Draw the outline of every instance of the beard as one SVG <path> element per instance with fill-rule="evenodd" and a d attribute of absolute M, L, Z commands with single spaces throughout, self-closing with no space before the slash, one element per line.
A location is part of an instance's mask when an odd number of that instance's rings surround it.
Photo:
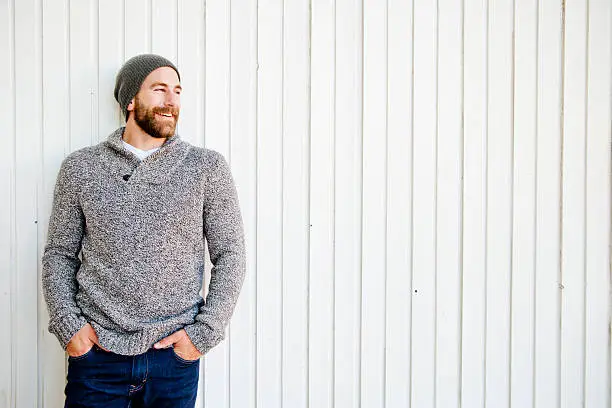
<path fill-rule="evenodd" d="M 178 120 L 179 112 L 177 108 L 149 107 L 143 104 L 137 95 L 134 102 L 134 118 L 137 125 L 145 132 L 152 137 L 157 138 L 167 138 L 171 137 L 175 134 L 176 124 Z M 173 115 L 172 120 L 157 119 L 156 114 L 165 114 L 169 113 Z"/>

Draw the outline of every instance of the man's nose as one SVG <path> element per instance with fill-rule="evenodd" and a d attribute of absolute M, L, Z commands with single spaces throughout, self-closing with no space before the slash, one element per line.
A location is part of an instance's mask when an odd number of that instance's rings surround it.
<path fill-rule="evenodd" d="M 165 104 L 167 106 L 179 106 L 180 100 L 180 96 L 178 93 L 172 92 L 168 92 L 166 93 Z"/>

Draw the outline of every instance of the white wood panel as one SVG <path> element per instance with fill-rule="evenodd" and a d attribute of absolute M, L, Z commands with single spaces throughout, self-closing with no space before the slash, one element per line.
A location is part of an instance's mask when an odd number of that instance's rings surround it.
<path fill-rule="evenodd" d="M 332 408 L 334 403 L 334 377 L 333 373 L 334 351 L 333 333 L 334 327 L 334 214 L 335 206 L 334 183 L 335 115 L 335 89 L 334 85 L 335 63 L 335 2 L 327 0 L 312 0 L 311 5 L 311 52 L 310 69 L 311 89 L 310 112 L 310 237 L 309 248 L 310 252 L 309 263 L 310 270 L 308 287 L 309 299 L 309 404 L 311 408 Z"/>
<path fill-rule="evenodd" d="M 587 68 L 586 176 L 585 275 L 585 374 L 584 406 L 589 408 L 610 406 L 610 311 L 610 217 L 611 213 L 610 200 L 611 155 L 612 91 L 612 48 L 610 42 L 612 35 L 612 6 L 609 1 L 593 0 L 588 3 Z"/>
<path fill-rule="evenodd" d="M 435 387 L 435 406 L 451 408 L 460 406 L 461 317 L 461 288 L 462 182 L 462 170 L 463 148 L 461 106 L 462 100 L 462 14 L 461 3 L 451 0 L 439 1 L 438 46 L 438 112 L 437 116 L 438 136 L 437 147 L 436 230 L 436 341 L 435 362 L 436 366 Z"/>
<path fill-rule="evenodd" d="M 436 292 L 437 267 L 436 260 L 437 201 L 436 192 L 437 170 L 438 122 L 437 108 L 438 96 L 438 11 L 436 2 L 418 2 L 414 3 L 414 34 L 413 89 L 414 107 L 413 130 L 413 177 L 412 181 L 413 193 L 412 257 L 411 362 L 411 406 L 427 408 L 435 406 L 436 366 Z"/>
<path fill-rule="evenodd" d="M 535 260 L 536 169 L 537 127 L 537 1 L 531 0 L 516 0 L 515 6 L 514 82 L 513 155 L 513 194 L 512 261 L 511 305 L 510 398 L 511 406 L 524 408 L 533 407 L 534 357 Z"/>
<path fill-rule="evenodd" d="M 151 0 L 124 0 L 124 11 L 123 15 L 124 29 L 124 59 L 126 60 L 138 54 L 151 52 L 151 38 L 152 34 L 151 23 Z"/>
<path fill-rule="evenodd" d="M 385 404 L 389 407 L 409 407 L 411 386 L 410 377 L 411 362 L 410 357 L 411 345 L 410 340 L 411 326 L 412 234 L 412 203 L 413 199 L 411 185 L 413 166 L 412 141 L 413 106 L 412 101 L 412 76 L 405 74 L 412 69 L 413 46 L 412 35 L 413 18 L 412 13 L 412 2 L 388 0 L 388 46 L 390 50 L 403 50 L 388 53 L 388 108 L 387 112 L 388 128 L 387 178 L 388 183 L 387 216 L 386 222 L 387 234 L 386 262 L 387 266 L 386 299 L 386 339 Z"/>
<path fill-rule="evenodd" d="M 287 407 L 304 408 L 308 407 L 308 295 L 309 261 L 309 207 L 310 153 L 309 136 L 310 104 L 309 49 L 310 45 L 309 8 L 308 0 L 286 2 L 284 9 L 283 46 L 283 177 L 283 250 L 282 255 L 283 267 L 282 358 L 282 406 Z"/>
<path fill-rule="evenodd" d="M 181 84 L 183 88 L 181 95 L 181 104 L 180 121 L 178 127 L 178 131 L 182 139 L 196 146 L 204 146 L 205 138 L 204 120 L 205 116 L 205 78 L 208 71 L 205 66 L 207 46 L 205 39 L 205 10 L 202 2 L 196 2 L 179 0 L 178 5 L 178 54 L 176 62 L 181 74 Z M 222 106 L 225 114 L 223 125 L 224 130 L 221 134 L 225 142 L 223 154 L 229 153 L 229 71 L 227 62 L 225 71 L 224 92 L 218 96 L 223 96 L 225 102 Z M 229 61 L 229 37 L 225 43 L 227 50 L 225 61 Z M 217 64 L 222 63 L 216 59 L 212 59 Z M 226 21 L 226 25 L 229 20 L 229 15 Z M 216 150 L 221 151 L 220 146 Z"/>
<path fill-rule="evenodd" d="M 206 15 L 205 56 L 206 63 L 205 70 L 205 113 L 206 117 L 205 126 L 205 137 L 207 147 L 223 152 L 229 152 L 230 141 L 229 137 L 231 108 L 230 103 L 230 88 L 232 84 L 230 80 L 231 48 L 230 36 L 231 32 L 230 9 L 231 2 L 208 2 L 205 11 Z"/>
<path fill-rule="evenodd" d="M 69 10 L 68 1 L 57 4 L 43 3 L 43 48 L 42 63 L 45 68 L 42 73 L 43 135 L 41 193 L 38 206 L 39 220 L 39 260 L 44 249 L 56 178 L 62 161 L 70 151 L 69 131 L 70 127 L 69 48 Z M 46 407 L 62 406 L 64 401 L 65 369 L 66 355 L 58 345 L 57 338 L 48 331 L 48 311 L 41 295 L 39 309 L 41 319 L 39 323 L 40 339 L 39 374 L 42 390 L 42 405 Z"/>
<path fill-rule="evenodd" d="M 535 309 L 535 318 L 534 407 L 558 407 L 560 390 L 559 385 L 560 353 L 560 245 L 561 151 L 561 28 L 561 0 L 546 0 L 539 3 L 538 38 L 537 117 L 536 220 Z"/>
<path fill-rule="evenodd" d="M 3 147 L 0 151 L 0 196 L 2 200 L 0 206 L 0 251 L 0 287 L 4 289 L 0 291 L 0 323 L 5 329 L 0 332 L 0 361 L 4 362 L 0 367 L 0 406 L 14 407 L 14 376 L 15 356 L 13 352 L 14 324 L 17 316 L 14 304 L 15 299 L 14 276 L 16 270 L 14 249 L 16 228 L 15 209 L 15 142 L 16 138 L 15 127 L 15 43 L 14 39 L 15 33 L 14 20 L 15 6 L 13 1 L 5 1 L 0 4 L 0 27 L 3 27 L 0 36 L 0 52 L 4 57 L 4 63 L 0 65 L 0 75 L 4 80 L 0 81 L 0 90 L 4 96 L 0 101 L 0 119 L 5 125 L 3 142 Z"/>
<path fill-rule="evenodd" d="M 178 30 L 177 24 L 178 14 L 178 9 L 177 0 L 151 0 L 151 52 L 162 55 L 172 61 L 177 61 L 177 50 L 178 46 L 177 42 Z"/>
<path fill-rule="evenodd" d="M 488 24 L 488 110 L 487 133 L 487 220 L 486 241 L 487 245 L 486 282 L 486 359 L 485 406 L 490 407 L 494 406 L 501 408 L 509 406 L 510 365 L 510 305 L 512 254 L 512 220 L 513 162 L 512 125 L 513 111 L 512 107 L 513 63 L 512 35 L 513 31 L 513 0 L 496 0 L 489 3 Z"/>
<path fill-rule="evenodd" d="M 98 141 L 106 140 L 109 134 L 119 127 L 124 119 L 120 109 L 114 98 L 113 89 L 114 91 L 116 73 L 124 61 L 123 14 L 123 0 L 112 0 L 110 1 L 101 1 L 97 2 L 98 24 L 98 54 L 97 58 L 98 70 L 97 86 L 98 92 Z M 59 24 L 59 28 L 64 26 Z"/>
<path fill-rule="evenodd" d="M 180 119 L 177 130 L 182 139 L 196 146 L 204 146 L 205 82 L 205 53 L 206 49 L 205 36 L 205 10 L 202 2 L 178 1 L 178 47 L 177 66 L 181 74 L 181 83 L 183 90 L 181 94 L 181 106 Z M 207 356 L 200 366 L 199 390 L 196 402 L 196 407 L 204 407 L 203 395 L 205 379 L 205 369 L 210 366 L 210 360 Z M 226 149 L 221 152 L 227 157 L 229 149 L 229 123 L 225 123 L 226 132 L 219 135 L 226 138 Z M 210 279 L 210 261 L 207 255 L 205 262 L 207 274 L 203 282 L 207 283 Z M 228 376 L 219 375 L 210 379 L 220 379 L 228 387 Z M 227 350 L 225 364 L 230 354 Z M 225 107 L 229 112 L 229 102 Z M 229 90 L 226 97 L 229 98 Z"/>
<path fill-rule="evenodd" d="M 247 271 L 241 294 L 231 323 L 230 334 L 230 408 L 247 408 L 256 406 L 256 309 L 257 295 L 256 291 L 257 273 L 256 265 L 257 213 L 256 202 L 257 180 L 256 131 L 257 109 L 257 17 L 256 0 L 233 0 L 231 4 L 230 17 L 231 36 L 230 99 L 231 108 L 230 125 L 230 155 L 233 165 L 232 170 L 238 192 L 245 229 L 245 239 L 247 251 Z M 206 399 L 205 406 L 214 406 L 215 401 Z"/>
<path fill-rule="evenodd" d="M 29 1 L 20 1 L 15 4 L 15 55 L 15 84 L 15 148 L 14 191 L 16 228 L 14 237 L 15 271 L 13 287 L 14 307 L 19 316 L 14 316 L 12 352 L 13 380 L 13 402 L 17 407 L 38 405 L 41 398 L 38 373 L 38 287 L 40 281 L 38 271 L 37 200 L 39 193 L 39 176 L 41 172 L 41 116 L 42 108 L 41 89 L 42 69 L 41 36 L 41 2 L 34 0 Z"/>
<path fill-rule="evenodd" d="M 205 52 L 205 62 L 211 61 L 205 65 L 205 129 L 201 137 L 206 147 L 221 152 L 231 164 L 232 159 L 230 126 L 230 74 L 229 70 L 230 62 L 230 2 L 207 2 L 205 10 L 206 19 Z M 221 407 L 229 407 L 231 394 L 230 382 L 228 380 L 230 373 L 230 342 L 224 342 L 209 352 L 204 362 L 204 376 L 205 388 L 203 402 L 203 406 L 209 406 L 215 404 Z M 189 63 L 190 55 L 187 53 L 180 56 L 194 69 L 194 62 Z M 185 32 L 184 38 L 193 37 L 193 29 Z M 182 100 L 181 110 L 190 102 Z"/>
<path fill-rule="evenodd" d="M 97 79 L 98 63 L 97 55 L 98 35 L 97 17 L 95 13 L 98 5 L 92 0 L 84 0 L 76 2 L 69 2 L 69 20 L 68 24 L 70 32 L 69 66 L 70 90 L 70 152 L 94 144 L 99 140 L 97 122 L 98 108 L 98 83 Z"/>
<path fill-rule="evenodd" d="M 283 2 L 278 0 L 259 0 L 258 5 L 258 75 L 257 170 L 258 187 L 257 192 L 257 218 L 266 221 L 259 224 L 257 231 L 257 332 L 257 406 L 275 408 L 282 407 L 282 314 L 283 304 L 282 291 L 284 272 L 282 267 L 283 219 L 283 184 L 282 180 L 283 152 Z"/>
<path fill-rule="evenodd" d="M 363 2 L 363 138 L 362 222 L 361 313 L 361 406 L 365 408 L 383 407 L 385 403 L 385 329 L 386 255 L 386 238 L 387 202 L 386 193 L 387 125 L 386 121 L 387 103 L 387 9 L 386 2 L 368 0 Z"/>
<path fill-rule="evenodd" d="M 197 406 L 230 407 L 428 407 L 539 407 L 610 407 L 610 196 L 612 7 L 608 1 L 515 0 L 415 2 L 400 0 L 382 2 L 246 0 L 195 2 L 183 0 L 42 1 L 30 0 L 0 4 L 3 99 L 0 108 L 6 136 L 0 158 L 0 261 L 0 322 L 5 327 L 0 342 L 0 406 L 62 406 L 66 356 L 47 329 L 48 317 L 40 290 L 39 263 L 44 245 L 56 174 L 62 160 L 70 151 L 102 141 L 123 120 L 112 94 L 116 72 L 125 59 L 143 52 L 159 52 L 179 64 L 185 91 L 179 132 L 186 141 L 220 151 L 230 161 L 240 198 L 246 230 L 248 273 L 226 340 L 204 357 Z"/>
<path fill-rule="evenodd" d="M 565 2 L 564 51 L 562 173 L 562 211 L 561 272 L 562 276 L 561 319 L 561 380 L 560 384 L 561 400 L 561 408 L 582 406 L 584 402 L 585 311 L 585 189 L 586 165 L 585 161 L 586 135 L 586 98 L 587 14 L 585 2 Z"/>
<path fill-rule="evenodd" d="M 310 148 L 309 141 L 310 99 L 309 50 L 310 46 L 309 5 L 307 0 L 285 2 L 283 25 L 283 171 L 283 262 L 282 363 L 282 406 L 304 408 L 308 407 L 308 292 L 309 246 L 309 188 Z"/>
<path fill-rule="evenodd" d="M 462 295 L 461 382 L 462 386 L 461 407 L 484 408 L 485 348 L 486 279 L 486 235 L 487 193 L 486 176 L 487 154 L 487 18 L 488 10 L 487 3 L 479 0 L 466 0 L 464 6 L 464 86 L 463 137 L 464 141 L 463 162 L 463 224 Z"/>

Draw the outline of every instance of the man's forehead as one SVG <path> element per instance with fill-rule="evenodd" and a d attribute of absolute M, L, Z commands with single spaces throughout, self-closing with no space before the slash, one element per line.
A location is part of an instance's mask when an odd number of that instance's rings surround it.
<path fill-rule="evenodd" d="M 180 85 L 178 75 L 174 69 L 170 67 L 160 67 L 151 72 L 144 80 L 143 85 L 149 85 L 155 83 L 164 83 L 170 86 Z"/>

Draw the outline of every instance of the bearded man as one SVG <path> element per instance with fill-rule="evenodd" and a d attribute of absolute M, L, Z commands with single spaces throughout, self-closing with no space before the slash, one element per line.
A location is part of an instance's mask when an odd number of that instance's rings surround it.
<path fill-rule="evenodd" d="M 243 225 L 236 191 L 229 167 L 223 156 L 212 150 L 195 147 L 181 140 L 175 131 L 179 116 L 181 87 L 179 71 L 173 63 L 159 55 L 145 54 L 129 59 L 117 74 L 114 94 L 126 119 L 126 125 L 116 130 L 102 143 L 73 152 L 63 161 L 56 184 L 43 262 L 42 285 L 50 316 L 49 328 L 69 355 L 65 407 L 193 407 L 197 394 L 200 358 L 224 338 L 225 329 L 232 314 L 244 279 L 245 257 Z M 213 267 L 206 301 L 200 296 L 205 264 L 205 238 Z"/>

